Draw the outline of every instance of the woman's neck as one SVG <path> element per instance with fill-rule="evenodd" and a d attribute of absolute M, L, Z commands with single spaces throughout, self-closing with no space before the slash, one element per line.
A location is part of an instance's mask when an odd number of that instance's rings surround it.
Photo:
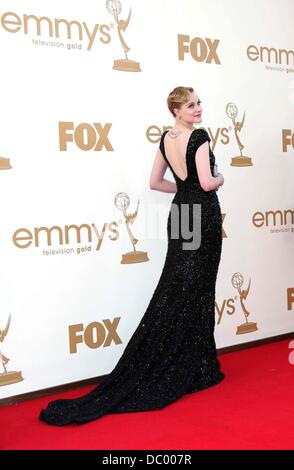
<path fill-rule="evenodd" d="M 194 128 L 193 123 L 189 124 L 180 123 L 179 121 L 176 121 L 174 125 L 174 128 L 179 129 L 188 129 L 192 130 Z"/>

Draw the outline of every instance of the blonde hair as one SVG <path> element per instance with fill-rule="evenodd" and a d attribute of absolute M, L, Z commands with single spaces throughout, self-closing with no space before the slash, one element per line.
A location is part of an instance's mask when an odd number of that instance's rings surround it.
<path fill-rule="evenodd" d="M 167 99 L 167 103 L 169 110 L 172 114 L 175 118 L 176 116 L 174 110 L 179 108 L 185 103 L 189 101 L 191 95 L 194 91 L 195 90 L 191 87 L 186 87 L 180 86 L 173 89 L 169 94 Z"/>

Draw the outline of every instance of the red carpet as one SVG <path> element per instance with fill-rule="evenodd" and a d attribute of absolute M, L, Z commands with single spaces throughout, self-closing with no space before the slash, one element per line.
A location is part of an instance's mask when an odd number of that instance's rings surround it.
<path fill-rule="evenodd" d="M 157 411 L 108 415 L 82 426 L 53 427 L 38 421 L 39 410 L 49 402 L 49 397 L 0 408 L 0 449 L 147 449 L 151 450 L 162 449 L 294 449 L 294 366 L 289 363 L 289 340 L 271 344 L 223 355 L 220 358 L 226 377 L 223 382 L 211 388 L 197 393 L 186 395 L 164 409 Z M 54 398 L 79 396 L 93 387 L 57 395 Z"/>

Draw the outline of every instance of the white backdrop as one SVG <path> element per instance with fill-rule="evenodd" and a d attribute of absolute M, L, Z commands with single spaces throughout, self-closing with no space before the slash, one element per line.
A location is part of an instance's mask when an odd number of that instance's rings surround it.
<path fill-rule="evenodd" d="M 161 134 L 173 121 L 166 105 L 167 94 L 177 85 L 192 86 L 202 101 L 203 120 L 200 126 L 208 130 L 219 171 L 225 176 L 225 184 L 218 192 L 223 215 L 224 240 L 216 293 L 216 338 L 218 348 L 251 341 L 293 331 L 294 306 L 293 251 L 294 239 L 294 45 L 293 28 L 294 6 L 292 0 L 263 0 L 242 2 L 209 0 L 205 3 L 197 0 L 130 0 L 104 1 L 2 0 L 0 8 L 0 57 L 1 61 L 0 216 L 0 318 L 2 363 L 10 360 L 0 372 L 0 398 L 7 397 L 109 373 L 114 367 L 146 309 L 161 273 L 166 253 L 166 221 L 173 195 L 149 190 L 149 177 Z M 115 195 L 125 192 L 131 201 L 126 213 L 134 213 L 139 199 L 138 215 L 130 227 L 138 242 L 136 249 L 147 253 L 148 262 L 121 264 L 122 256 L 133 249 L 126 227 L 124 215 L 114 204 Z M 242 155 L 251 158 L 251 166 L 231 166 L 232 158 L 241 155 L 232 119 L 226 112 L 228 103 L 236 111 L 235 126 L 243 122 L 237 135 L 243 148 Z M 245 318 L 239 296 L 254 326 L 244 329 Z M 238 272 L 239 291 L 231 281 Z M 110 12 L 122 7 L 116 19 Z M 125 57 L 123 46 L 131 48 Z M 168 169 L 166 178 L 173 179 Z M 119 39 L 118 26 L 123 28 Z"/>

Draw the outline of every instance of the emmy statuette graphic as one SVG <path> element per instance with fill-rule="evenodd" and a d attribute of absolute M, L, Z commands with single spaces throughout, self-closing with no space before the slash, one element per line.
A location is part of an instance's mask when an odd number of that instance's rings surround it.
<path fill-rule="evenodd" d="M 124 214 L 127 231 L 132 243 L 133 247 L 133 251 L 123 254 L 121 262 L 122 264 L 126 264 L 144 262 L 149 260 L 147 253 L 143 251 L 137 251 L 135 247 L 138 241 L 134 236 L 131 231 L 129 225 L 133 223 L 137 216 L 139 204 L 139 199 L 138 201 L 136 211 L 133 213 L 127 214 L 126 211 L 130 204 L 130 200 L 128 195 L 123 192 L 119 192 L 115 197 L 114 203 L 117 209 L 121 210 Z"/>
<path fill-rule="evenodd" d="M 244 124 L 245 116 L 244 112 L 242 122 L 234 121 L 238 114 L 238 109 L 235 104 L 230 102 L 226 107 L 226 113 L 228 117 L 232 120 L 234 127 L 235 137 L 240 151 L 240 155 L 236 156 L 231 159 L 231 166 L 239 167 L 252 166 L 252 162 L 251 157 L 245 156 L 241 153 L 245 146 L 241 142 L 238 134 L 241 130 Z"/>
<path fill-rule="evenodd" d="M 127 20 L 123 20 L 118 18 L 118 16 L 121 12 L 122 8 L 121 4 L 119 0 L 106 0 L 106 7 L 109 13 L 114 16 L 116 22 L 119 39 L 125 54 L 125 59 L 114 60 L 113 67 L 111 67 L 115 70 L 134 72 L 139 72 L 141 71 L 139 63 L 128 58 L 127 54 L 130 49 L 127 45 L 124 39 L 122 34 L 127 28 L 129 24 L 131 16 L 131 8 L 129 14 Z"/>
<path fill-rule="evenodd" d="M 243 302 L 244 298 L 246 300 L 250 287 L 251 280 L 250 278 L 247 290 L 241 290 L 242 284 L 243 286 L 244 279 L 241 273 L 235 273 L 232 277 L 232 284 L 238 291 L 240 298 L 240 302 L 246 322 L 238 326 L 237 329 L 236 334 L 243 334 L 253 332 L 257 330 L 257 323 L 253 322 L 248 322 L 247 317 L 248 317 L 250 313 L 246 308 Z"/>
<path fill-rule="evenodd" d="M 6 158 L 0 156 L 0 170 L 5 170 L 10 169 L 12 168 L 10 162 L 10 160 Z"/>
<path fill-rule="evenodd" d="M 5 372 L 0 373 L 0 386 L 8 385 L 22 381 L 23 379 L 21 372 L 17 371 L 7 371 L 7 370 L 6 366 L 9 361 L 9 360 L 0 350 L 0 361 L 2 364 L 4 371 Z M 11 320 L 11 314 L 10 314 L 5 328 L 4 330 L 0 330 L 0 342 L 2 343 L 4 340 L 8 332 Z"/>

